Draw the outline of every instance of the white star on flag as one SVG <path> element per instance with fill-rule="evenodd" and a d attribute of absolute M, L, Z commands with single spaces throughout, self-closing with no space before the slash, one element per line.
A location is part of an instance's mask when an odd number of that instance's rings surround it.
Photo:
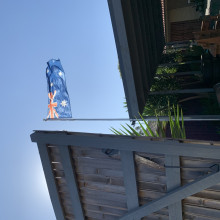
<path fill-rule="evenodd" d="M 60 76 L 62 76 L 62 72 L 60 70 L 59 75 Z"/>
<path fill-rule="evenodd" d="M 61 104 L 64 108 L 67 104 L 67 101 L 65 100 L 64 99 L 61 103 Z"/>

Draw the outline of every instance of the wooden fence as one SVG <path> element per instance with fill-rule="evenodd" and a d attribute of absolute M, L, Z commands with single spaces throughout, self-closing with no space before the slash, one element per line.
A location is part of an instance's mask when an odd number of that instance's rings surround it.
<path fill-rule="evenodd" d="M 220 219 L 220 174 L 219 170 L 220 158 L 220 142 L 212 142 L 185 140 L 160 139 L 156 138 L 121 136 L 110 135 L 77 133 L 36 131 L 31 136 L 32 142 L 37 142 L 49 192 L 56 216 L 57 220 L 71 219 L 82 220 L 86 219 L 91 220 L 137 220 L 141 219 L 164 220 L 213 220 Z M 120 154 L 109 157 L 103 153 L 101 149 L 114 149 L 119 150 Z"/>

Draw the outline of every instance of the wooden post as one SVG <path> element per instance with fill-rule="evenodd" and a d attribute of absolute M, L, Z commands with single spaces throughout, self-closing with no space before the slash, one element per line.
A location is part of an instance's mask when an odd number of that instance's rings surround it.
<path fill-rule="evenodd" d="M 181 186 L 181 179 L 180 168 L 172 168 L 175 167 L 180 167 L 180 161 L 179 156 L 167 155 L 166 154 L 165 161 L 166 170 L 167 184 L 167 190 L 168 192 L 173 190 Z M 169 212 L 169 220 L 182 220 L 182 205 L 181 201 L 178 201 L 178 202 L 171 204 L 168 206 Z"/>
<path fill-rule="evenodd" d="M 53 170 L 49 154 L 47 145 L 46 144 L 38 143 L 39 154 L 40 154 L 42 164 L 49 192 L 51 200 L 55 214 L 57 220 L 65 220 L 65 217 L 62 205 L 61 204 L 60 197 L 59 197 L 57 185 L 54 177 Z"/>
<path fill-rule="evenodd" d="M 132 151 L 120 151 L 120 152 L 122 163 L 123 172 L 125 189 L 126 193 L 127 201 L 127 207 L 129 211 L 139 207 L 138 195 L 137 191 L 137 187 L 135 171 L 134 156 Z M 128 218 L 127 220 L 132 220 L 132 218 Z"/>
<path fill-rule="evenodd" d="M 72 204 L 74 215 L 77 220 L 85 220 L 81 203 L 79 193 L 77 182 L 77 180 L 75 176 L 75 170 L 73 165 L 72 162 L 71 154 L 70 154 L 68 146 L 58 146 L 61 158 L 61 163 L 63 166 L 65 177 L 69 191 L 69 193 Z"/>

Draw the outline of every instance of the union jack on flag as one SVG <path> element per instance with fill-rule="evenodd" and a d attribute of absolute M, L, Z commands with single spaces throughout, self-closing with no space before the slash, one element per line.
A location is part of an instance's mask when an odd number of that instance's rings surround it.
<path fill-rule="evenodd" d="M 69 96 L 67 90 L 66 84 L 65 73 L 62 67 L 60 60 L 51 59 L 51 60 L 47 62 L 48 67 L 46 68 L 46 72 L 48 92 L 48 114 L 47 118 L 52 118 L 50 119 L 57 118 L 71 118 L 72 116 L 70 102 Z"/>

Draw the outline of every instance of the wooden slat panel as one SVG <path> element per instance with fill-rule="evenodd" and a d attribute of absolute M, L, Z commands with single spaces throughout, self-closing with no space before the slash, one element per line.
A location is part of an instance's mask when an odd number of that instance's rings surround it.
<path fill-rule="evenodd" d="M 48 148 L 46 144 L 38 144 L 38 147 L 44 172 L 47 183 L 48 188 L 51 200 L 53 207 L 57 220 L 65 220 L 65 217 L 63 209 L 58 192 L 58 191 L 52 168 L 50 157 L 48 152 Z"/>
<path fill-rule="evenodd" d="M 80 199 L 79 194 L 76 178 L 75 174 L 75 170 L 72 164 L 72 161 L 68 146 L 58 146 L 61 158 L 61 163 L 62 163 L 65 175 L 65 179 L 67 183 L 68 188 L 70 197 L 72 204 L 74 212 L 74 214 L 77 220 L 85 220 L 82 208 Z"/>
<path fill-rule="evenodd" d="M 178 156 L 174 156 L 166 155 L 165 163 L 166 167 L 167 186 L 167 188 L 168 192 L 173 190 L 181 186 L 180 168 L 173 168 L 173 166 L 175 167 L 179 167 L 180 165 L 180 160 Z M 179 201 L 170 205 L 169 206 L 169 220 L 182 220 L 182 205 L 181 201 Z"/>
<path fill-rule="evenodd" d="M 127 209 L 125 191 L 120 155 L 115 156 L 112 158 L 102 153 L 101 149 L 98 145 L 104 143 L 98 143 L 97 148 L 77 147 L 71 147 L 71 158 L 75 161 L 78 184 L 81 192 L 81 201 L 84 207 L 88 208 L 87 212 L 94 216 L 89 218 L 99 217 L 99 220 L 109 218 L 113 218 L 117 215 L 117 219 L 122 215 L 126 213 Z M 150 204 L 162 197 L 166 195 L 166 179 L 164 166 L 165 162 L 164 155 L 158 154 L 135 152 L 138 157 L 144 157 L 141 159 L 135 157 L 135 161 L 137 180 L 138 194 L 140 205 L 145 205 Z M 220 210 L 220 183 L 219 183 L 188 197 L 183 200 L 183 204 L 184 220 L 216 220 Z M 70 220 L 74 219 L 72 208 L 72 204 L 68 187 L 65 177 L 64 170 L 59 151 L 56 146 L 48 146 L 49 154 L 52 164 L 51 164 L 58 188 L 59 198 L 61 198 L 64 209 L 66 219 Z M 182 184 L 185 185 L 201 177 L 217 170 L 217 164 L 214 171 L 210 166 L 220 163 L 220 159 L 214 159 L 196 158 L 192 157 L 181 157 L 181 172 Z M 168 220 L 168 209 L 164 208 L 149 215 L 143 219 L 161 219 Z M 210 142 L 203 142 L 201 141 L 196 143 L 206 146 L 210 153 L 211 148 Z M 139 142 L 143 138 L 137 138 L 134 148 L 138 149 Z M 213 142 L 215 149 L 219 148 L 218 142 Z M 146 160 L 153 163 L 157 164 L 157 166 L 146 163 Z M 185 143 L 193 141 L 185 140 Z M 144 147 L 148 147 L 147 143 Z M 93 206 L 95 210 L 91 210 Z"/>

